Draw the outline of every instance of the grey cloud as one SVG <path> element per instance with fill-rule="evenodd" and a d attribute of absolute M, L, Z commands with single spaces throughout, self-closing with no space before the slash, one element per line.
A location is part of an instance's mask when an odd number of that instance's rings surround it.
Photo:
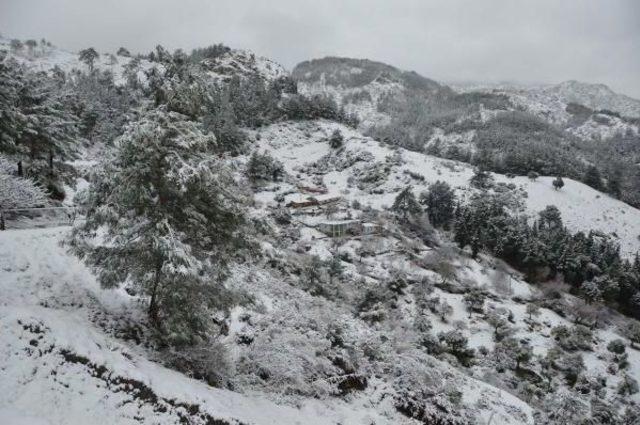
<path fill-rule="evenodd" d="M 426 76 L 445 81 L 468 80 L 551 82 L 573 79 L 608 84 L 615 90 L 640 98 L 640 2 L 633 0 L 591 0 L 569 1 L 547 0 L 456 0 L 438 1 L 416 0 L 252 0 L 0 0 L 0 29 L 6 36 L 47 38 L 59 46 L 75 50 L 91 45 L 105 51 L 124 45 L 135 51 L 149 51 L 158 43 L 172 49 L 180 47 L 187 49 L 220 42 L 271 57 L 290 68 L 300 61 L 326 55 L 364 57 L 380 60 L 402 68 L 415 70 Z"/>

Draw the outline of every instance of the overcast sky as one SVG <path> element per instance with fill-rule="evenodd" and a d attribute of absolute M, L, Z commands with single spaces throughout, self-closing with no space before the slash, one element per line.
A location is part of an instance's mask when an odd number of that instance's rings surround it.
<path fill-rule="evenodd" d="M 614 90 L 640 98 L 640 0 L 275 0 L 0 0 L 0 32 L 7 37 L 48 39 L 58 46 L 73 50 L 93 46 L 102 51 L 113 51 L 122 45 L 136 52 L 149 52 L 157 43 L 172 49 L 180 47 L 187 49 L 222 42 L 232 47 L 247 48 L 276 60 L 289 69 L 302 60 L 330 55 L 376 59 L 442 81 L 511 81 L 552 83 L 572 79 L 609 84 Z"/>

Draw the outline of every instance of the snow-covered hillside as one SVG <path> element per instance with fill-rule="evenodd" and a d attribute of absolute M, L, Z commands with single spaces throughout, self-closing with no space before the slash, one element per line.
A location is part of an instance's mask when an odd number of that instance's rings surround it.
<path fill-rule="evenodd" d="M 205 59 L 202 64 L 212 79 L 226 81 L 235 75 L 245 77 L 257 75 L 267 81 L 288 75 L 287 71 L 279 64 L 269 59 L 245 50 L 235 49 L 230 49 L 219 56 L 212 59 Z M 55 66 L 68 73 L 74 69 L 86 71 L 87 65 L 79 59 L 78 53 L 72 52 L 53 46 L 39 45 L 31 50 L 25 47 L 18 51 L 13 50 L 8 39 L 0 38 L 0 51 L 6 51 L 9 57 L 28 67 L 37 71 L 51 71 Z M 116 85 L 121 85 L 125 83 L 124 71 L 127 65 L 134 59 L 130 56 L 124 56 L 102 51 L 93 66 L 96 70 L 112 72 Z M 146 77 L 144 72 L 154 66 L 164 68 L 161 64 L 144 59 L 140 59 L 138 77 L 141 81 L 145 81 Z"/>
<path fill-rule="evenodd" d="M 607 86 L 603 84 L 592 84 L 571 80 L 545 88 L 544 91 L 550 95 L 556 95 L 562 99 L 567 103 L 576 103 L 581 104 L 595 110 L 607 109 L 629 117 L 640 117 L 640 100 L 635 99 L 625 95 L 616 93 Z"/>
<path fill-rule="evenodd" d="M 227 80 L 234 76 L 244 76 L 259 75 L 267 81 L 270 81 L 288 75 L 288 72 L 279 64 L 267 58 L 261 56 L 257 56 L 253 53 L 245 50 L 230 50 L 222 55 L 213 59 L 206 59 L 203 63 L 204 68 L 208 70 L 211 77 L 216 79 Z"/>
<path fill-rule="evenodd" d="M 260 242 L 264 261 L 234 265 L 229 285 L 252 296 L 253 301 L 232 310 L 228 334 L 221 338 L 235 363 L 234 390 L 217 389 L 162 366 L 155 350 L 145 346 L 145 321 L 140 300 L 123 290 L 100 290 L 92 273 L 60 245 L 69 228 L 0 231 L 0 375 L 0 420 L 44 424 L 214 423 L 277 424 L 420 424 L 409 416 L 430 413 L 411 403 L 421 402 L 436 415 L 462 414 L 466 419 L 458 423 L 535 424 L 538 405 L 523 398 L 521 384 L 508 385 L 504 372 L 497 373 L 492 351 L 497 345 L 494 327 L 487 322 L 489 315 L 509 317 L 511 333 L 532 348 L 533 355 L 544 358 L 556 344 L 552 328 L 574 326 L 571 320 L 548 307 L 540 290 L 524 282 L 519 274 L 488 255 L 473 260 L 445 244 L 440 250 L 407 239 L 393 226 L 370 242 L 360 238 L 329 239 L 316 228 L 323 215 L 294 215 L 290 225 L 278 225 L 270 218 L 279 205 L 304 198 L 299 187 L 327 187 L 324 196 L 345 198 L 339 217 L 359 217 L 368 205 L 379 210 L 391 205 L 398 191 L 410 184 L 418 192 L 437 180 L 448 181 L 464 199 L 473 191 L 467 183 L 473 171 L 466 165 L 400 149 L 391 149 L 343 125 L 325 121 L 277 123 L 248 133 L 255 139 L 255 150 L 269 153 L 284 163 L 287 180 L 257 188 L 250 215 L 270 225 L 270 233 L 291 243 L 265 238 Z M 533 216 L 548 204 L 557 205 L 571 229 L 616 231 L 628 255 L 638 247 L 632 236 L 640 222 L 640 212 L 569 179 L 563 189 L 555 192 L 546 176 L 535 181 L 494 175 L 499 186 L 526 195 L 526 211 Z M 606 348 L 613 339 L 626 341 L 618 327 L 624 320 L 609 311 L 599 329 L 593 329 L 592 348 L 584 352 L 584 384 L 603 381 L 604 399 L 618 407 L 617 389 L 625 377 L 640 374 L 640 351 L 629 349 L 626 373 L 612 370 L 613 355 Z M 476 352 L 477 363 L 467 368 L 431 356 L 416 348 L 414 324 L 420 314 L 428 314 L 435 333 L 461 333 Z M 289 272 L 305 262 L 306 253 L 328 260 L 339 254 L 346 273 L 334 296 L 315 296 Z M 382 309 L 386 319 L 372 325 L 356 313 L 357 300 L 400 272 L 408 283 Z M 451 309 L 447 316 L 427 313 L 418 305 L 422 282 L 430 282 L 430 297 Z M 463 295 L 473 287 L 488 293 L 485 314 L 470 313 Z M 451 261 L 454 276 L 446 285 L 439 270 L 425 259 L 445 256 Z M 344 135 L 344 149 L 330 149 L 328 140 L 336 128 Z M 562 388 L 546 402 L 562 406 L 570 388 Z M 335 394 L 335 379 L 350 383 L 358 389 Z M 533 320 L 525 302 L 539 302 L 543 307 Z M 363 256 L 366 243 L 375 243 L 374 252 Z M 567 305 L 581 305 L 579 300 L 566 296 Z M 369 354 L 344 360 L 347 352 Z M 421 387 L 429 390 L 418 399 L 412 398 Z M 575 402 L 588 411 L 587 397 Z M 341 342 L 334 346 L 331 337 L 337 331 Z M 230 160 L 241 168 L 246 158 Z M 357 369 L 348 373 L 352 361 Z"/>
<path fill-rule="evenodd" d="M 451 86 L 459 93 L 480 92 L 506 95 L 516 107 L 529 112 L 551 123 L 566 129 L 568 133 L 584 140 L 598 139 L 606 140 L 618 134 L 630 133 L 636 135 L 640 132 L 640 128 L 637 122 L 628 118 L 636 118 L 640 116 L 640 101 L 614 92 L 606 86 L 601 84 L 588 84 L 575 81 L 570 81 L 554 85 L 547 85 L 527 86 L 511 84 L 458 84 Z M 581 111 L 582 117 L 572 114 L 570 104 L 581 105 L 591 110 Z M 604 110 L 614 113 L 598 113 Z"/>
<path fill-rule="evenodd" d="M 452 88 L 459 92 L 479 91 L 488 92 L 501 92 L 515 97 L 524 96 L 530 102 L 536 104 L 542 103 L 550 111 L 562 112 L 567 103 L 576 103 L 594 110 L 609 110 L 618 113 L 623 116 L 635 118 L 640 117 L 640 100 L 622 94 L 616 93 L 604 84 L 592 84 L 572 80 L 552 85 L 544 84 L 533 84 L 529 85 L 513 83 L 457 83 L 451 84 Z"/>
<path fill-rule="evenodd" d="M 403 71 L 383 63 L 362 59 L 328 57 L 299 63 L 292 71 L 292 76 L 298 83 L 299 91 L 304 94 L 313 95 L 318 94 L 331 96 L 350 113 L 355 113 L 360 119 L 362 128 L 366 128 L 387 123 L 390 119 L 389 114 L 379 111 L 379 105 L 386 97 L 397 98 L 405 95 L 405 91 L 410 90 L 425 97 L 438 96 L 451 93 L 449 88 L 413 72 Z"/>
<path fill-rule="evenodd" d="M 151 354 L 135 343 L 141 313 L 134 298 L 121 291 L 101 290 L 90 272 L 60 245 L 69 227 L 47 229 L 15 230 L 0 232 L 0 353 L 0 423 L 9 425 L 22 424 L 70 425 L 95 424 L 174 424 L 179 423 L 202 424 L 294 424 L 363 423 L 394 424 L 399 420 L 379 416 L 357 400 L 351 404 L 336 402 L 329 405 L 311 399 L 296 406 L 277 405 L 259 394 L 246 396 L 226 390 L 219 390 L 148 360 Z"/>
<path fill-rule="evenodd" d="M 87 65 L 80 60 L 77 53 L 72 52 L 53 46 L 44 46 L 40 45 L 36 47 L 31 51 L 24 47 L 20 52 L 13 52 L 10 46 L 10 40 L 4 38 L 0 38 L 0 50 L 6 51 L 9 58 L 12 58 L 31 69 L 38 71 L 50 71 L 57 66 L 66 73 L 68 73 L 75 69 L 80 70 L 86 70 Z M 102 71 L 108 71 L 112 73 L 114 77 L 114 82 L 118 85 L 125 84 L 125 79 L 123 73 L 127 64 L 131 62 L 132 58 L 108 53 L 101 53 L 94 65 L 95 69 Z M 138 76 L 141 81 L 145 80 L 145 76 L 144 71 L 150 69 L 154 64 L 147 60 L 141 58 L 139 67 Z"/>
<path fill-rule="evenodd" d="M 398 191 L 411 184 L 417 193 L 424 190 L 432 183 L 438 180 L 447 181 L 463 197 L 472 192 L 469 182 L 474 172 L 470 165 L 401 149 L 392 149 L 350 128 L 335 123 L 321 122 L 317 124 L 310 123 L 308 128 L 294 123 L 277 124 L 260 131 L 261 137 L 259 144 L 261 148 L 269 151 L 283 162 L 288 172 L 295 175 L 308 163 L 316 162 L 327 156 L 327 172 L 322 179 L 331 196 L 346 196 L 363 204 L 378 208 L 391 206 Z M 556 205 L 561 212 L 563 220 L 572 231 L 598 230 L 618 238 L 625 256 L 632 257 L 640 248 L 640 210 L 608 196 L 582 183 L 565 178 L 565 188 L 556 191 L 552 185 L 553 177 L 543 176 L 534 181 L 526 177 L 509 177 L 493 173 L 496 183 L 512 184 L 515 191 L 525 195 L 526 213 L 533 218 L 548 205 Z M 378 164 L 388 168 L 385 179 L 374 186 L 361 190 L 349 184 L 349 177 L 373 169 Z M 332 165 L 331 150 L 325 141 L 335 129 L 340 129 L 346 140 L 346 155 L 350 158 L 338 166 Z M 393 165 L 392 158 L 397 155 L 404 159 L 403 164 Z M 305 183 L 314 186 L 314 178 L 310 175 Z M 422 176 L 424 180 L 417 179 L 410 174 Z"/>

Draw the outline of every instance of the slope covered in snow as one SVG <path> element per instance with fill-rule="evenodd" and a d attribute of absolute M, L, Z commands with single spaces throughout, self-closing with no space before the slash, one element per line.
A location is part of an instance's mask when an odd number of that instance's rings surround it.
<path fill-rule="evenodd" d="M 565 101 L 565 103 L 577 103 L 588 107 L 597 110 L 607 109 L 628 117 L 640 117 L 640 100 L 635 99 L 625 95 L 616 93 L 607 86 L 603 84 L 592 84 L 571 80 L 548 87 L 543 90 L 546 93 L 556 95 Z"/>
<path fill-rule="evenodd" d="M 63 228 L 0 231 L 0 341 L 0 421 L 12 425 L 21 423 L 57 425 L 104 424 L 172 424 L 179 423 L 202 424 L 287 424 L 366 423 L 373 420 L 377 423 L 399 423 L 394 420 L 378 416 L 364 405 L 335 402 L 329 406 L 311 399 L 296 406 L 278 405 L 258 394 L 246 396 L 226 390 L 216 389 L 148 360 L 149 352 L 135 342 L 142 317 L 136 299 L 121 291 L 106 291 L 99 288 L 92 274 L 75 258 L 66 253 L 60 243 L 69 229 Z"/>
<path fill-rule="evenodd" d="M 401 149 L 393 149 L 347 127 L 334 123 L 322 122 L 318 124 L 310 123 L 309 128 L 293 123 L 277 124 L 261 131 L 260 146 L 282 160 L 288 172 L 295 175 L 307 163 L 320 160 L 323 156 L 330 155 L 331 150 L 325 141 L 335 129 L 340 129 L 346 140 L 346 151 L 351 159 L 345 163 L 354 165 L 340 170 L 329 171 L 322 180 L 331 195 L 340 196 L 347 194 L 350 199 L 378 208 L 391 205 L 397 192 L 408 185 L 412 185 L 418 194 L 437 180 L 447 181 L 463 198 L 473 191 L 468 183 L 474 172 L 470 165 Z M 543 176 L 534 181 L 526 177 L 517 176 L 512 178 L 498 174 L 493 174 L 496 183 L 513 186 L 514 191 L 525 195 L 526 214 L 533 218 L 548 205 L 556 205 L 561 212 L 564 222 L 573 232 L 595 230 L 612 235 L 619 240 L 622 252 L 630 258 L 640 249 L 640 210 L 602 193 L 580 182 L 565 178 L 565 187 L 556 191 L 551 183 L 554 177 Z M 372 187 L 361 190 L 349 183 L 349 177 L 372 168 L 377 164 L 388 167 L 385 179 Z M 405 159 L 403 164 L 394 166 L 391 161 L 396 154 Z M 314 181 L 310 180 L 306 184 L 313 185 Z"/>
<path fill-rule="evenodd" d="M 383 63 L 362 59 L 328 57 L 299 63 L 292 71 L 292 76 L 298 83 L 300 93 L 312 95 L 317 94 L 330 95 L 350 113 L 354 113 L 360 118 L 362 127 L 367 128 L 389 122 L 389 114 L 380 111 L 379 105 L 387 98 L 393 99 L 405 96 L 407 90 L 422 97 L 431 97 L 446 96 L 452 93 L 449 88 L 414 72 L 404 71 Z"/>
<path fill-rule="evenodd" d="M 38 71 L 50 71 L 57 66 L 66 73 L 76 70 L 86 70 L 87 65 L 80 60 L 77 53 L 72 52 L 53 46 L 40 45 L 36 47 L 31 51 L 25 47 L 16 53 L 10 48 L 10 40 L 4 38 L 0 38 L 0 50 L 4 50 L 8 53 L 8 57 L 13 59 L 31 69 Z M 95 69 L 102 71 L 108 71 L 113 74 L 115 83 L 119 85 L 126 83 L 123 75 L 125 68 L 134 58 L 124 56 L 106 53 L 101 53 L 96 60 L 94 65 Z M 145 79 L 144 71 L 150 69 L 154 64 L 147 60 L 141 58 L 139 67 L 138 76 L 143 82 Z"/>

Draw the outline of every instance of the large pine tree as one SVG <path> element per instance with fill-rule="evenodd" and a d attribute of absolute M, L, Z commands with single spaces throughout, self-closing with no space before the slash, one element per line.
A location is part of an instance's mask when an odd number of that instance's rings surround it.
<path fill-rule="evenodd" d="M 0 53 L 0 152 L 10 154 L 15 152 L 16 148 L 16 143 L 19 133 L 19 124 L 20 114 L 18 108 L 18 93 L 20 85 L 19 74 L 16 63 L 6 61 L 4 57 Z"/>
<path fill-rule="evenodd" d="M 95 176 L 95 180 L 83 202 L 87 215 L 86 222 L 75 228 L 70 241 L 73 251 L 96 269 L 101 284 L 105 287 L 115 287 L 130 281 L 148 301 L 148 313 L 151 323 L 175 345 L 196 343 L 208 327 L 208 308 L 223 308 L 228 304 L 223 283 L 230 255 L 242 242 L 241 228 L 244 221 L 241 192 L 228 171 L 211 152 L 215 146 L 215 136 L 202 134 L 198 124 L 185 120 L 184 116 L 161 109 L 148 113 L 129 127 L 116 143 L 116 151 Z"/>
<path fill-rule="evenodd" d="M 76 152 L 78 119 L 72 112 L 67 104 L 65 98 L 68 94 L 57 80 L 49 77 L 43 73 L 26 73 L 19 92 L 19 107 L 21 115 L 20 132 L 17 149 L 19 153 L 19 169 L 22 170 L 22 162 L 26 160 L 29 166 L 29 174 L 41 180 L 46 177 L 43 169 L 48 166 L 48 178 L 53 171 L 54 160 L 63 161 L 74 158 Z"/>

